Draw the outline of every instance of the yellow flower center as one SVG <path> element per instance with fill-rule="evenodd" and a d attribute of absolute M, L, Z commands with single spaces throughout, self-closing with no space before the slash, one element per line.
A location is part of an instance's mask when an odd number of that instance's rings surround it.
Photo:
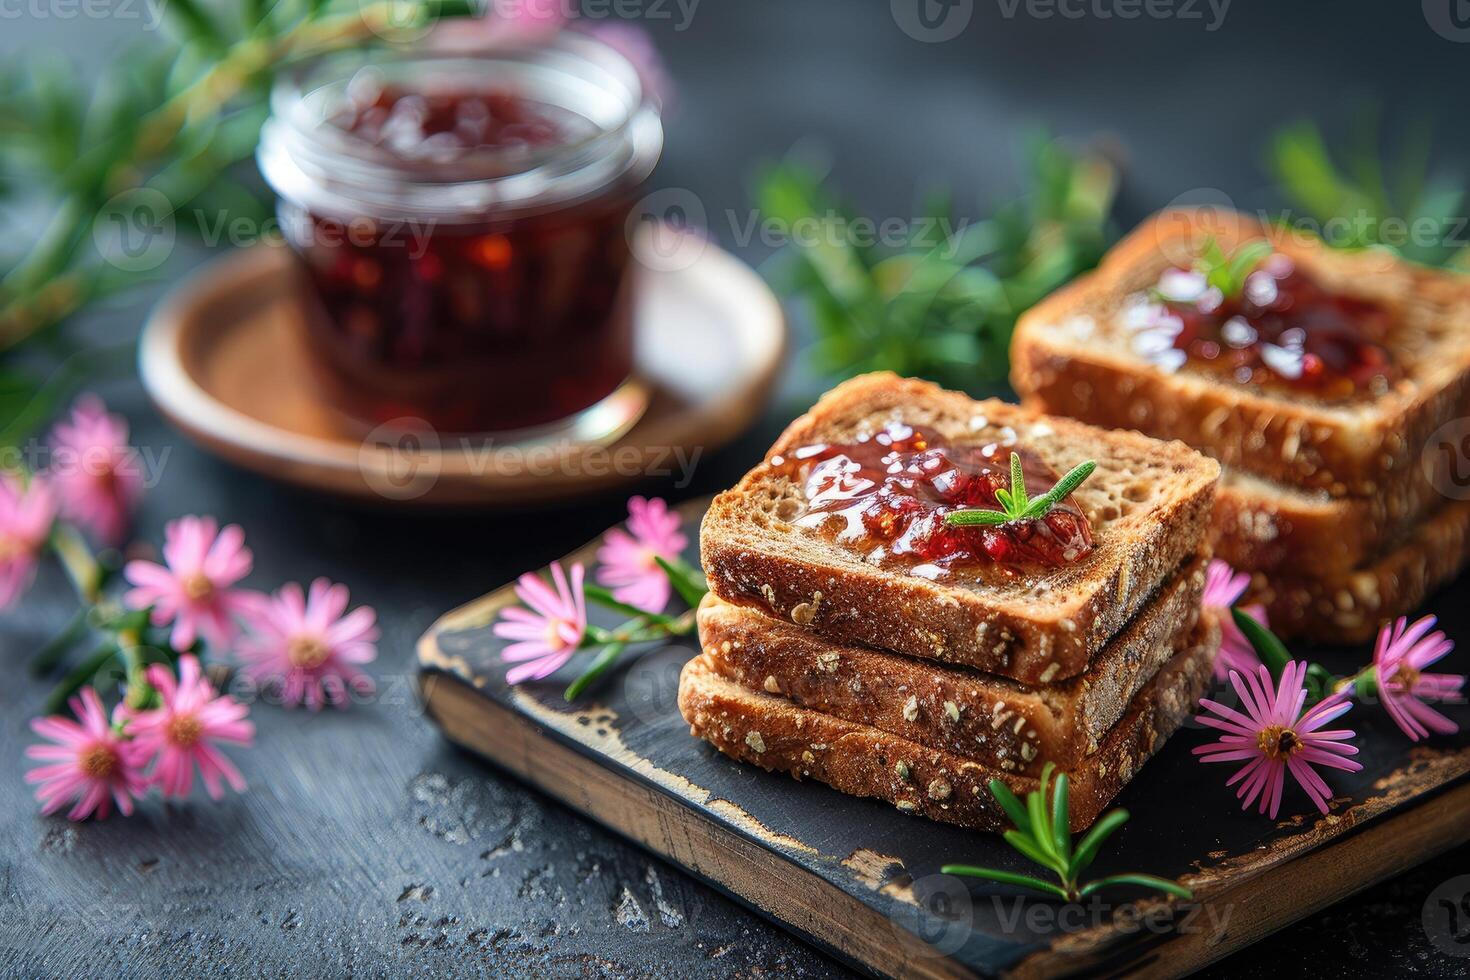
<path fill-rule="evenodd" d="M 86 776 L 93 779 L 103 780 L 111 778 L 119 769 L 119 761 L 116 751 L 108 745 L 98 744 L 91 747 L 79 757 L 79 767 Z"/>
<path fill-rule="evenodd" d="M 1278 726 L 1273 726 L 1261 731 L 1258 737 L 1258 746 L 1272 760 L 1284 759 L 1303 748 L 1304 744 L 1299 735 L 1292 729 Z"/>
<path fill-rule="evenodd" d="M 299 669 L 308 670 L 318 668 L 327 660 L 330 651 L 324 642 L 318 637 L 305 635 L 292 637 L 287 646 L 287 657 L 292 666 Z"/>
<path fill-rule="evenodd" d="M 548 618 L 546 628 L 546 643 L 553 650 L 564 650 L 568 645 L 560 634 L 561 627 L 569 621 L 557 618 Z"/>
<path fill-rule="evenodd" d="M 181 748 L 189 748 L 195 745 L 200 739 L 203 733 L 203 726 L 197 717 L 191 714 L 173 718 L 168 724 L 166 732 L 167 737 L 172 744 Z"/>
<path fill-rule="evenodd" d="M 1421 672 L 1406 663 L 1401 663 L 1390 677 L 1391 681 L 1406 691 L 1411 691 L 1420 679 Z"/>
<path fill-rule="evenodd" d="M 202 572 L 194 572 L 185 578 L 183 584 L 183 590 L 187 598 L 194 602 L 206 602 L 214 595 L 214 583 Z"/>
<path fill-rule="evenodd" d="M 18 538 L 10 535 L 0 535 L 0 563 L 7 562 L 22 556 L 27 550 Z"/>

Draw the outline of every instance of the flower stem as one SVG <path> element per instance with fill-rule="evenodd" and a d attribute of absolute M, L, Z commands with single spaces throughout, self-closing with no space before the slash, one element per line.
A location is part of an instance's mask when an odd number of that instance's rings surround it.
<path fill-rule="evenodd" d="M 118 652 L 116 645 L 110 642 L 102 645 L 85 660 L 70 672 L 48 695 L 42 710 L 43 715 L 54 714 L 61 710 L 71 696 L 95 677 Z"/>
<path fill-rule="evenodd" d="M 86 632 L 90 607 L 82 606 L 76 611 L 63 629 L 37 651 L 30 664 L 30 670 L 34 676 L 42 676 L 53 670 L 75 643 Z"/>
<path fill-rule="evenodd" d="M 97 602 L 104 580 L 104 569 L 78 531 L 69 524 L 58 524 L 52 536 L 51 545 L 82 601 L 89 606 Z"/>
<path fill-rule="evenodd" d="M 613 642 L 604 647 L 583 673 L 568 686 L 564 694 L 564 699 L 568 702 L 572 702 L 613 666 L 627 647 L 626 642 Z"/>

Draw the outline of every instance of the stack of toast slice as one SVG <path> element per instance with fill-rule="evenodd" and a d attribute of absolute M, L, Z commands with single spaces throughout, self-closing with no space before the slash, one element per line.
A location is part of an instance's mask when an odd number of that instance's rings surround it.
<path fill-rule="evenodd" d="M 1457 468 L 1469 467 L 1470 419 L 1459 429 L 1470 390 L 1470 277 L 1415 267 L 1379 250 L 1349 252 L 1329 249 L 1322 241 L 1230 212 L 1169 211 L 1152 218 L 1112 250 L 1096 272 L 1057 292 L 1022 317 L 1012 342 L 1012 382 L 1025 404 L 1036 409 L 1188 443 L 1225 465 L 1209 533 L 1217 556 L 1253 576 L 1246 602 L 1264 603 L 1274 630 L 1284 636 L 1339 642 L 1369 641 L 1383 621 L 1411 611 L 1470 560 L 1470 492 Z M 1389 316 L 1384 345 L 1395 367 L 1392 378 L 1358 392 L 1329 396 L 1286 386 L 1242 382 L 1184 359 L 1163 359 L 1130 328 L 1127 311 L 1172 269 L 1186 269 L 1212 239 L 1225 253 L 1262 240 L 1331 294 L 1366 301 Z"/>
<path fill-rule="evenodd" d="M 1088 826 L 1146 759 L 1189 716 L 1210 676 L 1220 625 L 1199 607 L 1205 575 L 1205 535 L 1219 474 L 1219 465 L 1182 445 L 1098 428 L 993 401 L 978 401 L 923 383 L 878 373 L 843 383 L 787 429 L 763 463 L 711 504 L 701 530 L 702 559 L 712 593 L 697 612 L 703 653 L 687 664 L 680 681 L 680 707 L 693 732 L 735 758 L 827 783 L 847 793 L 887 800 L 902 810 L 986 831 L 1009 826 L 985 786 L 994 778 L 1026 793 L 1048 761 L 1071 775 L 1073 829 Z M 894 427 L 920 427 L 954 446 L 1024 447 L 1058 474 L 1093 459 L 1097 470 L 1069 498 L 1090 523 L 1092 548 L 1084 557 L 1056 563 L 954 565 L 946 574 L 876 555 L 872 540 L 844 536 L 842 520 L 815 519 L 803 468 L 790 466 L 811 448 L 850 444 Z"/>

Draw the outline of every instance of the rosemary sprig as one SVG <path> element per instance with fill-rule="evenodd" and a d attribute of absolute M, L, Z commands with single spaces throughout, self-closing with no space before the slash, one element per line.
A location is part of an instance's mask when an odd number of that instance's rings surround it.
<path fill-rule="evenodd" d="M 1043 768 L 1038 789 L 1028 794 L 1024 803 L 1000 780 L 991 780 L 988 789 L 1015 826 L 1003 835 L 1005 841 L 1020 854 L 1057 875 L 1056 883 L 1032 876 L 977 866 L 958 864 L 943 865 L 942 873 L 980 878 L 1031 889 L 1072 903 L 1110 886 L 1135 885 L 1151 888 L 1185 899 L 1192 899 L 1192 892 L 1176 882 L 1143 873 L 1124 873 L 1080 883 L 1080 875 L 1092 864 L 1106 840 L 1130 818 L 1126 810 L 1115 809 L 1101 817 L 1074 847 L 1070 830 L 1069 790 L 1067 774 L 1058 774 L 1048 801 L 1048 789 L 1055 766 L 1049 762 Z"/>
<path fill-rule="evenodd" d="M 1089 460 L 1076 466 L 1066 474 L 1049 490 L 1036 498 L 1028 498 L 1020 457 L 1013 451 L 1010 456 L 1011 488 L 997 490 L 996 496 L 1002 510 L 976 509 L 965 509 L 952 512 L 945 516 L 947 523 L 959 526 L 997 526 L 1014 522 L 1037 519 L 1044 516 L 1080 486 L 1096 470 L 1096 461 Z"/>
<path fill-rule="evenodd" d="M 1271 244 L 1264 240 L 1255 240 L 1241 244 L 1228 256 L 1213 236 L 1208 239 L 1202 252 L 1195 264 L 1198 271 L 1205 276 L 1208 285 L 1217 289 L 1226 298 L 1238 296 L 1244 289 L 1246 280 L 1273 251 Z"/>

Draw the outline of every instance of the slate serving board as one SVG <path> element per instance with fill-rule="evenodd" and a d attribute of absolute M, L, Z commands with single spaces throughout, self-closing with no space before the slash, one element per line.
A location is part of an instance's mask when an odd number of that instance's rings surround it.
<path fill-rule="evenodd" d="M 500 609 L 517 601 L 509 585 L 442 617 L 419 642 L 420 683 L 428 714 L 448 737 L 743 901 L 838 957 L 875 974 L 920 977 L 1106 975 L 1128 971 L 1165 977 L 1189 972 L 1354 892 L 1470 838 L 1470 709 L 1461 703 L 1444 709 L 1462 725 L 1461 733 L 1414 747 L 1378 707 L 1359 705 L 1346 718 L 1359 733 L 1361 774 L 1330 773 L 1337 794 L 1330 815 L 1321 819 L 1302 793 L 1289 789 L 1278 821 L 1241 811 L 1225 781 L 1229 767 L 1200 765 L 1188 751 L 1209 738 L 1208 730 L 1191 724 L 1175 736 L 1113 802 L 1133 815 L 1095 863 L 1095 876 L 1138 869 L 1180 880 L 1196 894 L 1192 902 L 1164 901 L 1144 892 L 1116 891 L 1081 906 L 1064 906 L 1003 887 L 938 874 L 943 863 L 960 862 L 1034 871 L 997 837 L 906 816 L 886 803 L 844 796 L 825 786 L 734 762 L 691 736 L 675 705 L 679 669 L 698 650 L 695 638 L 626 655 L 624 665 L 572 706 L 561 698 L 572 668 L 542 683 L 509 688 L 490 626 Z M 1347 671 L 1369 654 L 1360 650 L 1318 653 L 1330 668 Z M 695 539 L 704 501 L 682 507 L 689 536 Z M 1441 662 L 1446 671 L 1470 670 L 1470 646 Z M 1452 608 L 1463 588 L 1456 584 L 1433 604 Z M 567 558 L 592 565 L 597 541 Z"/>

